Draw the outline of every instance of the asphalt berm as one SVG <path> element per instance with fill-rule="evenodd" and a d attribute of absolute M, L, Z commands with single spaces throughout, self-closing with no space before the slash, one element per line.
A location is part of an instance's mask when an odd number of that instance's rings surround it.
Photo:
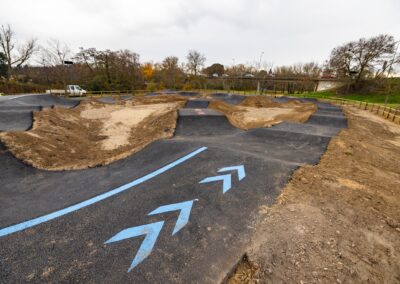
<path fill-rule="evenodd" d="M 310 123 L 291 123 L 279 124 L 280 128 L 258 128 L 245 131 L 234 127 L 221 113 L 207 109 L 188 108 L 180 110 L 174 138 L 155 141 L 134 155 L 130 155 L 105 166 L 75 171 L 44 171 L 28 166 L 15 158 L 8 149 L 3 147 L 0 154 L 2 169 L 0 199 L 0 227 L 5 228 L 27 221 L 100 196 L 127 184 L 124 191 L 69 213 L 26 229 L 0 237 L 0 278 L 4 283 L 23 282 L 77 282 L 192 283 L 217 283 L 222 281 L 250 246 L 260 220 L 259 208 L 272 205 L 290 179 L 293 172 L 301 166 L 317 164 L 333 136 L 347 125 L 342 121 L 331 126 L 317 119 Z M 161 220 L 165 222 L 153 248 L 141 263 L 128 272 L 131 263 L 143 241 L 143 237 L 131 238 L 121 242 L 106 244 L 107 240 L 123 230 L 147 224 L 159 224 Z M 176 234 L 172 234 L 179 212 L 150 215 L 151 211 L 162 206 L 184 202 L 193 201 L 188 223 Z M 231 184 L 222 185 L 222 181 L 201 183 L 205 178 L 221 175 L 217 170 L 234 166 L 243 166 L 243 176 L 231 169 Z M 151 174 L 145 182 L 137 183 L 133 182 Z M 176 163 L 189 155 L 185 162 Z M 318 109 L 311 117 L 318 115 Z M 322 108 L 328 105 L 318 104 Z M 167 167 L 165 171 L 158 170 Z"/>
<path fill-rule="evenodd" d="M 11 131 L 19 130 L 23 131 L 32 128 L 33 111 L 39 111 L 45 108 L 50 108 L 57 106 L 68 108 L 72 108 L 79 104 L 78 102 L 55 96 L 42 94 L 44 95 L 27 95 L 10 99 L 5 99 L 0 101 L 0 131 Z"/>

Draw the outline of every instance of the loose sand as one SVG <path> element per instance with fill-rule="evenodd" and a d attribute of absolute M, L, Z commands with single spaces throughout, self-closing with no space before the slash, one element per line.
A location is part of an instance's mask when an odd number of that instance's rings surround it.
<path fill-rule="evenodd" d="M 139 97 L 132 101 L 121 101 L 115 104 L 105 104 L 96 100 L 84 101 L 78 107 L 71 109 L 60 108 L 48 109 L 34 113 L 34 121 L 32 130 L 24 132 L 8 132 L 0 133 L 0 139 L 14 156 L 26 163 L 40 169 L 49 170 L 73 170 L 106 165 L 112 162 L 126 157 L 137 152 L 155 140 L 172 137 L 176 126 L 177 114 L 177 109 L 185 104 L 186 99 L 176 96 Z"/>
<path fill-rule="evenodd" d="M 301 123 L 306 122 L 309 118 L 317 109 L 316 105 L 312 103 L 304 103 L 297 101 L 293 101 L 285 103 L 278 103 L 273 101 L 269 98 L 264 96 L 249 96 L 243 100 L 239 105 L 233 105 L 220 101 L 212 101 L 208 107 L 223 112 L 227 117 L 231 124 L 238 128 L 246 130 L 249 129 L 263 127 L 270 127 L 284 121 L 297 122 Z"/>
<path fill-rule="evenodd" d="M 131 133 L 129 131 L 150 117 L 155 116 L 163 116 L 172 110 L 176 110 L 176 104 L 172 103 L 163 103 L 165 104 L 160 104 L 128 107 L 124 105 L 104 105 L 104 107 L 98 108 L 89 107 L 80 112 L 80 116 L 85 119 L 95 120 L 99 120 L 102 124 L 99 134 L 100 136 L 104 136 L 105 138 L 101 143 L 101 150 L 115 150 L 122 146 L 128 145 Z"/>
<path fill-rule="evenodd" d="M 259 208 L 260 219 L 255 224 L 256 232 L 246 256 L 227 283 L 400 283 L 400 148 L 398 143 L 400 136 L 400 127 L 369 112 L 346 107 L 346 114 L 349 120 L 349 128 L 344 130 L 333 139 L 318 165 L 302 167 L 295 172 L 290 183 L 283 191 L 276 204 L 270 208 L 264 205 Z"/>

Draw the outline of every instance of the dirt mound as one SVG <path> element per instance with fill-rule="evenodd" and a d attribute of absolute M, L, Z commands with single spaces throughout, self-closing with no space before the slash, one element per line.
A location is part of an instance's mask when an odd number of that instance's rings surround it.
<path fill-rule="evenodd" d="M 276 102 L 269 98 L 264 96 L 248 96 L 238 105 L 249 107 L 263 108 L 272 107 L 279 107 L 280 105 L 280 103 Z"/>
<path fill-rule="evenodd" d="M 183 107 L 188 99 L 187 98 L 180 95 L 174 94 L 167 94 L 165 95 L 161 94 L 163 95 L 149 96 L 138 96 L 134 98 L 135 99 L 131 101 L 136 105 L 141 104 L 150 104 L 165 103 L 169 103 L 173 102 L 179 104 L 179 106 Z"/>
<path fill-rule="evenodd" d="M 51 170 L 66 170 L 81 169 L 105 165 L 128 156 L 140 150 L 150 143 L 159 139 L 172 137 L 176 126 L 177 110 L 180 106 L 184 105 L 185 101 L 178 98 L 172 98 L 168 96 L 168 98 L 161 97 L 141 98 L 130 101 L 120 101 L 114 104 L 106 104 L 93 100 L 83 102 L 77 107 L 73 109 L 58 108 L 48 109 L 34 113 L 34 121 L 33 128 L 26 132 L 8 132 L 0 133 L 0 140 L 7 146 L 14 156 L 28 164 L 40 169 Z"/>
<path fill-rule="evenodd" d="M 369 112 L 347 108 L 349 127 L 333 139 L 318 165 L 301 167 L 292 177 L 290 184 L 285 188 L 277 203 L 271 208 L 264 205 L 259 208 L 260 222 L 256 228 L 257 234 L 253 239 L 245 260 L 241 263 L 228 283 L 400 283 L 400 212 L 399 208 L 400 194 L 400 127 Z"/>
<path fill-rule="evenodd" d="M 237 105 L 233 105 L 220 101 L 211 101 L 209 107 L 210 108 L 223 112 L 227 117 L 231 124 L 241 129 L 249 129 L 263 127 L 270 127 L 283 121 L 298 122 L 302 123 L 308 120 L 309 118 L 317 109 L 316 105 L 312 103 L 304 103 L 297 101 L 293 101 L 282 103 L 272 101 L 270 98 L 263 96 L 253 96 L 249 97 L 246 97 L 242 102 Z"/>

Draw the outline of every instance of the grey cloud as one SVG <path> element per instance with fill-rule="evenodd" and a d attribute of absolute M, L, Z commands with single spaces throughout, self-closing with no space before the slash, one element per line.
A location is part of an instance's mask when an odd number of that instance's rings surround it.
<path fill-rule="evenodd" d="M 321 62 L 328 56 L 332 48 L 344 42 L 383 33 L 390 33 L 400 40 L 400 21 L 397 14 L 400 9 L 400 0 L 341 0 L 331 1 L 309 0 L 150 0 L 116 0 L 112 1 L 100 0 L 95 1 L 85 0 L 13 0 L 7 2 L 7 8 L 0 10 L 0 24 L 11 24 L 20 38 L 37 37 L 43 42 L 52 37 L 67 42 L 75 51 L 79 46 L 115 49 L 128 48 L 140 53 L 142 61 L 153 60 L 157 61 L 169 55 L 175 55 L 184 60 L 187 50 L 194 48 L 199 50 L 207 56 L 207 64 L 216 61 L 231 65 L 233 57 L 236 63 L 257 60 L 261 51 L 265 52 L 264 59 L 277 64 L 288 64 L 302 61 L 315 60 Z"/>

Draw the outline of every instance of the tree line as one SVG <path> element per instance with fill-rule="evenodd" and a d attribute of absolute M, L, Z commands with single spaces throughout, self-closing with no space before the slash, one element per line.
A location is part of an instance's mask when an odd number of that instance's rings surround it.
<path fill-rule="evenodd" d="M 114 51 L 110 50 L 99 50 L 95 48 L 80 48 L 78 52 L 73 52 L 66 44 L 54 39 L 50 40 L 44 45 L 39 45 L 36 39 L 31 39 L 21 43 L 17 42 L 14 32 L 10 26 L 2 25 L 0 31 L 0 69 L 1 85 L 10 87 L 11 84 L 31 85 L 38 89 L 55 88 L 62 88 L 67 84 L 78 84 L 91 91 L 152 89 L 172 89 L 225 88 L 228 81 L 231 87 L 242 88 L 254 88 L 254 83 L 246 83 L 242 79 L 280 78 L 292 78 L 313 79 L 323 77 L 350 80 L 352 85 L 356 86 L 361 84 L 364 80 L 385 78 L 394 72 L 395 65 L 400 63 L 400 57 L 398 52 L 399 42 L 389 35 L 380 35 L 366 39 L 364 38 L 343 44 L 333 49 L 328 60 L 321 64 L 315 62 L 301 63 L 285 66 L 274 66 L 270 63 L 236 64 L 227 67 L 217 62 L 205 67 L 206 58 L 202 53 L 196 50 L 190 50 L 186 57 L 186 62 L 181 62 L 177 56 L 169 56 L 160 62 L 140 62 L 140 55 L 128 49 Z"/>

